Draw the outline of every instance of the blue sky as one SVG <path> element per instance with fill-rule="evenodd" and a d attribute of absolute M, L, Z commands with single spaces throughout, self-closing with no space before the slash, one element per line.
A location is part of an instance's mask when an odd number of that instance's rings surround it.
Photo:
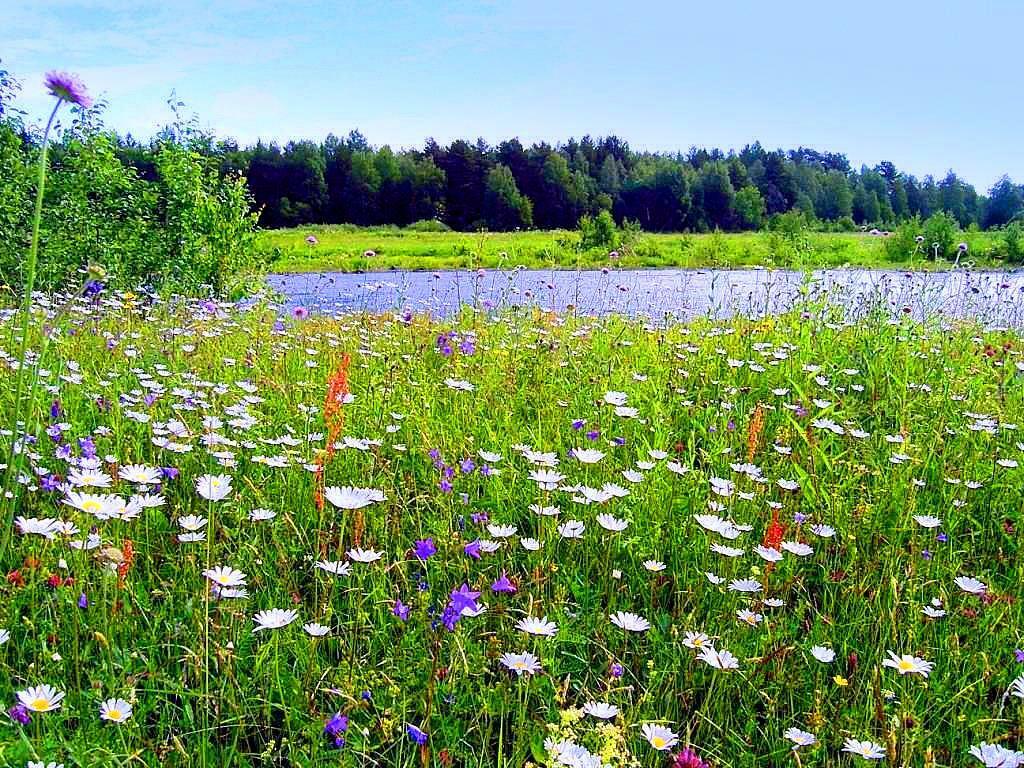
<path fill-rule="evenodd" d="M 214 132 L 248 142 L 258 139 L 321 138 L 358 128 L 376 145 L 419 146 L 426 137 L 561 141 L 571 136 L 618 134 L 636 148 L 673 151 L 696 145 L 738 148 L 757 138 L 768 148 L 803 146 L 845 152 L 855 165 L 888 160 L 919 176 L 954 169 L 983 192 L 1004 172 L 1024 183 L 1020 41 L 1024 20 L 1023 0 L 842 2 L 577 2 L 570 0 L 483 2 L 284 2 L 259 0 L 38 0 L 8 4 L 0 19 L 0 61 L 25 83 L 21 106 L 40 116 L 47 105 L 40 86 L 43 72 L 51 67 L 79 72 L 93 92 L 109 100 L 108 125 L 146 137 L 170 116 L 165 103 L 172 89 Z"/>

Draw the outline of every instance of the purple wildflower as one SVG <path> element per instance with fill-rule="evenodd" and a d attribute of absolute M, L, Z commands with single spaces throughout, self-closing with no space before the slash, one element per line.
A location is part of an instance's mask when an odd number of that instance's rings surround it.
<path fill-rule="evenodd" d="M 404 622 L 408 620 L 410 615 L 410 607 L 402 603 L 401 599 L 396 599 L 393 610 L 393 614 L 402 621 Z"/>
<path fill-rule="evenodd" d="M 424 561 L 438 552 L 432 538 L 428 538 L 416 541 L 414 548 L 414 553 L 417 558 Z"/>
<path fill-rule="evenodd" d="M 84 457 L 90 459 L 96 458 L 97 453 L 95 444 L 91 437 L 79 438 L 78 443 Z"/>
<path fill-rule="evenodd" d="M 339 712 L 337 712 L 328 719 L 324 727 L 324 734 L 333 740 L 335 747 L 341 749 L 345 744 L 345 739 L 343 734 L 347 731 L 349 724 L 348 717 Z"/>
<path fill-rule="evenodd" d="M 82 592 L 80 595 L 77 602 L 79 608 L 85 610 L 88 606 L 88 599 L 86 593 Z"/>
<path fill-rule="evenodd" d="M 467 609 L 474 612 L 478 610 L 478 606 L 476 601 L 480 596 L 480 592 L 471 590 L 467 583 L 463 583 L 457 590 L 453 590 L 450 594 L 452 604 L 459 613 Z"/>
<path fill-rule="evenodd" d="M 478 539 L 468 543 L 464 547 L 464 553 L 469 556 L 475 559 L 480 559 L 481 555 L 480 543 Z"/>
<path fill-rule="evenodd" d="M 708 763 L 701 759 L 695 751 L 689 747 L 685 747 L 676 755 L 671 768 L 709 768 Z"/>
<path fill-rule="evenodd" d="M 508 578 L 505 570 L 502 570 L 501 577 L 494 582 L 491 586 L 491 590 L 496 593 L 505 593 L 512 594 L 517 591 L 515 586 Z"/>
<path fill-rule="evenodd" d="M 427 743 L 428 734 L 417 726 L 408 723 L 406 730 L 407 734 L 412 741 L 421 746 Z"/>
<path fill-rule="evenodd" d="M 441 619 L 441 623 L 449 632 L 453 632 L 461 616 L 461 612 L 455 607 L 454 603 L 448 603 L 443 612 Z"/>
<path fill-rule="evenodd" d="M 68 72 L 51 71 L 45 74 L 45 84 L 50 93 L 59 99 L 81 107 L 87 109 L 93 105 L 93 100 L 89 95 L 85 86 L 77 76 Z"/>
<path fill-rule="evenodd" d="M 22 725 L 28 725 L 31 721 L 31 717 L 27 708 L 23 705 L 19 703 L 8 709 L 8 716 L 14 721 Z"/>
<path fill-rule="evenodd" d="M 613 662 L 610 667 L 610 673 L 613 678 L 619 678 L 623 676 L 624 670 L 623 666 L 617 662 Z"/>

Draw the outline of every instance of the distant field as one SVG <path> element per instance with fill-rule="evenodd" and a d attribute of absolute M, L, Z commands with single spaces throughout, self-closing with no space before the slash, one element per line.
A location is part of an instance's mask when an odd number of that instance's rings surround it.
<path fill-rule="evenodd" d="M 766 232 L 723 234 L 645 234 L 633 244 L 621 246 L 614 260 L 606 248 L 579 249 L 579 233 L 568 231 L 531 231 L 511 233 L 422 232 L 394 227 L 361 228 L 345 226 L 314 226 L 261 232 L 257 247 L 268 255 L 273 272 L 412 270 L 515 267 L 598 268 L 609 264 L 627 267 L 728 267 L 757 265 L 796 268 L 835 266 L 941 268 L 949 263 L 925 261 L 921 256 L 891 259 L 884 248 L 885 238 L 861 233 L 807 233 L 794 238 Z M 998 262 L 985 258 L 996 238 L 992 233 L 964 233 L 977 266 L 998 266 Z M 314 246 L 305 241 L 310 234 L 318 240 Z"/>

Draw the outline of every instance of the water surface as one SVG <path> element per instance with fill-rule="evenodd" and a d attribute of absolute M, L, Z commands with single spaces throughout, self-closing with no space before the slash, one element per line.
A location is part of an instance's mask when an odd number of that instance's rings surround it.
<path fill-rule="evenodd" d="M 704 269 L 614 270 L 493 270 L 479 271 L 279 274 L 268 277 L 271 287 L 283 295 L 288 308 L 302 306 L 316 313 L 334 314 L 358 311 L 392 311 L 426 312 L 447 317 L 467 304 L 489 312 L 520 305 L 592 315 L 616 313 L 660 319 L 686 320 L 706 316 L 722 318 L 738 315 L 760 317 L 802 307 L 805 302 L 825 302 L 841 308 L 853 319 L 879 309 L 893 316 L 908 315 L 918 318 L 976 319 L 990 326 L 1024 327 L 1024 271 L 980 272 L 961 269 L 941 272 L 910 272 L 840 268 L 805 272 L 759 269 L 712 270 Z"/>

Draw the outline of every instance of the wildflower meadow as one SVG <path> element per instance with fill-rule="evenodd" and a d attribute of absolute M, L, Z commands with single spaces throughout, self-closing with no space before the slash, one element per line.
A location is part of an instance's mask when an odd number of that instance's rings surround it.
<path fill-rule="evenodd" d="M 535 305 L 494 312 L 468 306 L 448 320 L 413 311 L 315 315 L 265 296 L 239 302 L 109 287 L 99 264 L 53 292 L 32 291 L 0 311 L 0 477 L 0 596 L 0 764 L 16 766 L 485 766 L 698 768 L 736 766 L 1018 766 L 1024 764 L 1024 557 L 1021 552 L 1024 492 L 1024 340 L 1011 329 L 872 312 L 849 321 L 841 308 L 812 300 L 778 317 L 685 322 L 548 312 Z M 74 78 L 53 76 L 57 106 L 86 99 Z"/>

